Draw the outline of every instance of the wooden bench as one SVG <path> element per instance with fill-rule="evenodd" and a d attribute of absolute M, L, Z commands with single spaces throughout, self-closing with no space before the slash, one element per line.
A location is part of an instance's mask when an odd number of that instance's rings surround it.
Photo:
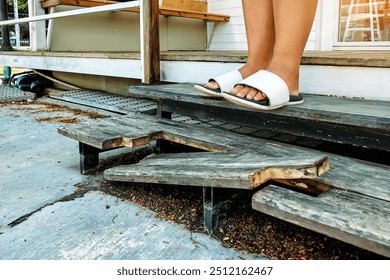
<path fill-rule="evenodd" d="M 163 16 L 181 17 L 185 18 L 200 19 L 213 22 L 229 22 L 231 16 L 218 14 L 209 13 L 201 9 L 192 10 L 186 9 L 186 6 L 181 7 L 177 5 L 173 5 L 171 1 L 167 1 L 162 3 L 162 5 L 159 10 L 159 14 Z M 54 7 L 60 5 L 74 6 L 85 7 L 93 7 L 110 4 L 119 3 L 118 1 L 92 0 L 41 0 L 41 8 L 47 8 Z M 138 9 L 123 10 L 129 12 L 139 13 L 141 11 Z M 181 1 L 175 1 L 179 3 Z"/>

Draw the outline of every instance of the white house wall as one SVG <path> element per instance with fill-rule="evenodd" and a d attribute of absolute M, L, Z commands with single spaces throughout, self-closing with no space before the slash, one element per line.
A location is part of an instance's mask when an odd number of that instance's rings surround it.
<path fill-rule="evenodd" d="M 139 14 L 119 11 L 61 18 L 54 20 L 50 47 L 50 51 L 94 52 L 104 51 L 115 52 L 121 51 L 126 52 L 140 51 L 140 31 Z M 204 21 L 185 18 L 165 17 L 160 16 L 160 48 L 162 51 L 173 50 L 204 50 L 206 43 L 206 24 Z M 62 12 L 77 9 L 79 8 L 65 6 L 57 6 L 55 12 Z"/>
<path fill-rule="evenodd" d="M 208 0 L 208 9 L 210 13 L 217 13 L 231 15 L 230 22 L 226 23 L 208 23 L 208 49 L 216 51 L 219 50 L 242 51 L 247 50 L 247 44 L 243 14 L 242 9 L 242 4 L 241 0 Z M 319 18 L 319 13 L 317 13 L 310 36 L 305 49 L 308 50 L 317 50 L 319 45 L 317 38 L 318 33 L 317 32 L 320 21 Z"/>

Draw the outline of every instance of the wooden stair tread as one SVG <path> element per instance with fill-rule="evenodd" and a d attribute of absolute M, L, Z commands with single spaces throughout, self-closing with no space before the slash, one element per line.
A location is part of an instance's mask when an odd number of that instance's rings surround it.
<path fill-rule="evenodd" d="M 363 100 L 359 99 L 351 99 L 336 97 L 313 95 L 304 94 L 304 98 L 305 102 L 298 106 L 287 106 L 281 109 L 264 112 L 262 111 L 256 111 L 260 114 L 277 115 L 305 119 L 311 119 L 319 121 L 324 121 L 341 124 L 346 124 L 381 130 L 390 131 L 390 101 Z M 217 107 L 235 108 L 237 110 L 254 111 L 245 107 L 232 104 L 224 100 L 213 99 L 199 92 L 194 89 L 194 84 L 173 84 L 169 85 L 133 86 L 128 88 L 130 95 L 158 100 L 162 99 L 175 100 L 204 104 L 213 104 Z"/>
<path fill-rule="evenodd" d="M 333 189 L 314 197 L 284 188 L 270 185 L 264 188 L 255 193 L 252 200 L 252 207 L 256 210 L 295 224 L 329 236 L 382 255 L 390 257 L 390 240 L 389 238 L 390 226 L 389 222 L 390 212 L 389 202 L 349 192 Z"/>
<path fill-rule="evenodd" d="M 184 115 L 218 120 L 230 123 L 254 127 L 278 133 L 282 133 L 324 141 L 344 144 L 382 151 L 390 152 L 390 101 L 359 100 L 315 95 L 304 95 L 305 101 L 302 105 L 294 106 L 286 106 L 280 109 L 268 111 L 258 111 L 231 103 L 225 100 L 212 99 L 197 91 L 193 88 L 193 84 L 171 84 L 169 85 L 139 86 L 129 86 L 129 94 L 133 96 L 158 100 L 161 110 Z"/>
<path fill-rule="evenodd" d="M 253 189 L 266 182 L 273 179 L 288 179 L 315 178 L 320 175 L 328 169 L 328 163 L 326 157 L 322 156 L 309 156 L 265 157 L 254 154 L 246 153 L 245 154 L 200 152 L 200 153 L 167 154 L 150 157 L 143 161 L 137 164 L 119 166 L 108 169 L 104 172 L 104 179 L 111 181 L 116 181 L 150 183 L 155 183 L 175 185 L 187 185 L 207 187 L 233 188 L 240 189 Z"/>

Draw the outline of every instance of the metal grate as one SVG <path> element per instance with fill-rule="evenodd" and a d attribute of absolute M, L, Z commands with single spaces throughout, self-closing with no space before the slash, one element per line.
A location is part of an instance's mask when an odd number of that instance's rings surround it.
<path fill-rule="evenodd" d="M 79 104 L 119 113 L 126 114 L 130 112 L 140 112 L 148 114 L 155 114 L 157 109 L 157 103 L 152 101 L 143 99 L 122 96 L 108 93 L 100 91 L 86 90 L 77 90 L 67 91 L 59 93 L 54 93 L 49 96 L 52 98 L 57 99 L 65 101 Z"/>
<path fill-rule="evenodd" d="M 0 102 L 8 102 L 19 101 L 30 100 L 35 99 L 36 96 L 35 93 L 29 92 L 25 92 L 21 90 L 11 87 L 4 85 L 0 85 Z"/>

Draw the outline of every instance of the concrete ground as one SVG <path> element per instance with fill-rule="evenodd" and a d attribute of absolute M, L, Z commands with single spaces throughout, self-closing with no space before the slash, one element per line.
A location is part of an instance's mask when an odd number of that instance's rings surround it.
<path fill-rule="evenodd" d="M 57 129 L 61 124 L 53 118 L 58 117 L 73 119 L 77 118 L 86 119 L 71 112 L 52 112 L 43 105 L 32 104 L 28 105 L 2 105 L 0 98 L 0 260 L 7 260 L 123 260 L 145 260 L 149 259 L 162 260 L 177 260 L 210 259 L 214 260 L 233 259 L 257 259 L 258 257 L 222 247 L 218 241 L 207 235 L 199 233 L 191 233 L 182 226 L 159 218 L 154 212 L 134 204 L 97 191 L 96 184 L 101 179 L 100 175 L 84 176 L 79 173 L 78 142 L 57 134 Z M 106 153 L 105 157 L 114 156 Z"/>

